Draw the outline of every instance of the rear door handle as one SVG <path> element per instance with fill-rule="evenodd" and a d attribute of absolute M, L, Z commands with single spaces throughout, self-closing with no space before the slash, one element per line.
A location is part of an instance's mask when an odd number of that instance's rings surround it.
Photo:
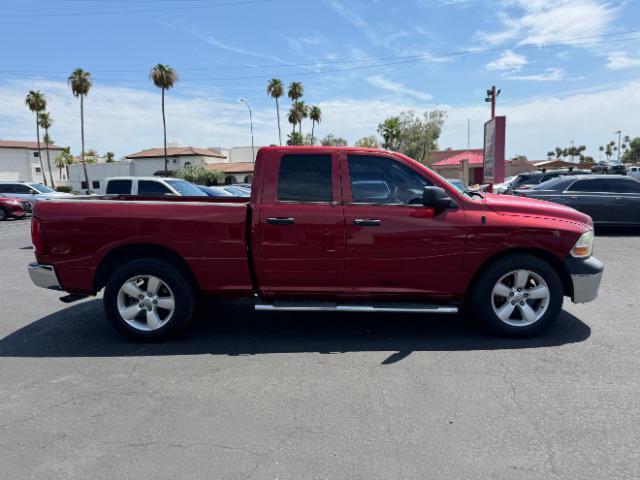
<path fill-rule="evenodd" d="M 579 197 L 571 196 L 573 197 L 569 197 L 573 200 L 579 200 Z"/>
<path fill-rule="evenodd" d="M 353 221 L 353 225 L 356 226 L 380 226 L 381 224 L 381 220 L 379 219 L 354 219 Z"/>
<path fill-rule="evenodd" d="M 615 201 L 618 202 L 622 203 L 625 200 L 621 197 L 615 197 Z"/>
<path fill-rule="evenodd" d="M 267 218 L 267 224 L 278 225 L 284 225 L 295 224 L 295 219 L 291 217 L 271 217 Z"/>

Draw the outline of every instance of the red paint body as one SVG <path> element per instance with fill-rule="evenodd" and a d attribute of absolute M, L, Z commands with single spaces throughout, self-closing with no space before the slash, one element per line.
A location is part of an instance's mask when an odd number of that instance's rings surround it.
<path fill-rule="evenodd" d="M 6 213 L 8 217 L 17 218 L 21 218 L 25 216 L 25 212 L 18 198 L 6 197 L 0 197 L 0 206 Z"/>
<path fill-rule="evenodd" d="M 509 251 L 526 250 L 563 260 L 582 233 L 592 227 L 591 219 L 578 211 L 556 204 L 519 197 L 487 195 L 486 202 L 462 194 L 424 166 L 402 155 L 370 149 L 306 147 L 267 147 L 258 153 L 250 201 L 176 197 L 165 199 L 90 199 L 54 200 L 38 202 L 33 222 L 41 222 L 42 242 L 36 253 L 38 263 L 54 265 L 63 288 L 72 293 L 96 293 L 95 272 L 109 253 L 131 245 L 163 248 L 182 258 L 191 270 L 203 294 L 230 297 L 249 296 L 256 292 L 265 298 L 403 299 L 460 302 L 474 274 L 493 257 Z M 347 155 L 383 155 L 404 164 L 446 191 L 459 208 L 440 211 L 420 205 L 365 205 L 352 203 Z M 279 202 L 276 197 L 279 166 L 282 154 L 319 153 L 332 155 L 333 203 Z M 376 228 L 353 226 L 354 218 L 379 218 L 382 224 Z M 295 217 L 294 225 L 271 225 L 265 220 L 270 217 Z"/>

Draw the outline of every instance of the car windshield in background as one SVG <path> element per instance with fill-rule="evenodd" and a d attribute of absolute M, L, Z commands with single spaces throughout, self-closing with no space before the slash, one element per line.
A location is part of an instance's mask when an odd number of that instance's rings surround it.
<path fill-rule="evenodd" d="M 245 188 L 233 186 L 228 186 L 230 187 L 222 187 L 225 191 L 229 192 L 231 195 L 241 197 L 249 197 L 250 195 L 250 190 L 249 190 Z"/>
<path fill-rule="evenodd" d="M 181 196 L 208 196 L 204 192 L 199 189 L 194 185 L 186 181 L 182 180 L 166 180 L 167 183 L 178 192 Z"/>
<path fill-rule="evenodd" d="M 514 182 L 516 186 L 517 185 L 534 185 L 539 183 L 541 178 L 542 178 L 542 175 L 532 175 L 528 176 L 523 176 L 521 180 L 519 181 Z"/>
<path fill-rule="evenodd" d="M 56 191 L 48 187 L 41 184 L 37 184 L 33 183 L 35 184 L 29 184 L 29 186 L 41 193 L 56 193 Z"/>

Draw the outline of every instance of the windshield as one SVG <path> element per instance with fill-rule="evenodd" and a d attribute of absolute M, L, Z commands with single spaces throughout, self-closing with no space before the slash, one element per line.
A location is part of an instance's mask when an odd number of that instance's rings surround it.
<path fill-rule="evenodd" d="M 194 185 L 186 181 L 182 180 L 166 180 L 167 183 L 173 188 L 182 196 L 208 196 L 204 192 L 199 189 Z"/>
<path fill-rule="evenodd" d="M 56 191 L 48 187 L 41 184 L 31 183 L 33 184 L 29 184 L 30 187 L 36 190 L 41 193 L 56 193 Z"/>
<path fill-rule="evenodd" d="M 564 183 L 569 183 L 573 180 L 568 180 L 564 177 L 555 177 L 538 184 L 531 189 L 538 190 L 556 190 L 558 185 Z"/>

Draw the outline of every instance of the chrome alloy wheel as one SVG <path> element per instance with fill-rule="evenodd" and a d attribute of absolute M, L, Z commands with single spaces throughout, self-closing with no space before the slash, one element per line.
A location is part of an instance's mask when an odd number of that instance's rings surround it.
<path fill-rule="evenodd" d="M 163 327 L 172 317 L 175 307 L 175 297 L 168 285 L 159 278 L 152 275 L 138 275 L 129 279 L 120 287 L 117 297 L 117 306 L 119 314 L 125 322 L 135 329 L 143 331 L 152 331 Z"/>
<path fill-rule="evenodd" d="M 538 321 L 546 312 L 551 298 L 549 289 L 543 278 L 534 272 L 524 269 L 519 269 L 508 273 L 499 279 L 492 291 L 492 304 L 493 310 L 500 320 L 509 325 L 517 327 L 529 326 Z"/>

